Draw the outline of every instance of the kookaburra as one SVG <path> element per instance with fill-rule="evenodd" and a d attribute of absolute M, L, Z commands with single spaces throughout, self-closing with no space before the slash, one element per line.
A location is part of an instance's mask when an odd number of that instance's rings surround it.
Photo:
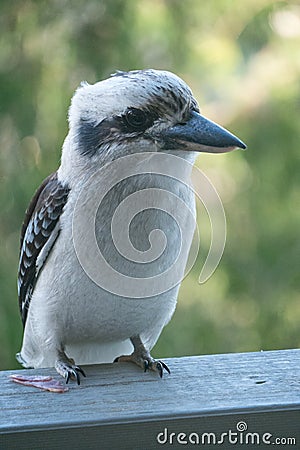
<path fill-rule="evenodd" d="M 196 101 L 189 87 L 177 76 L 169 72 L 149 69 L 117 73 L 109 78 L 93 85 L 82 83 L 73 96 L 69 112 L 69 132 L 63 145 L 61 163 L 57 171 L 45 179 L 35 194 L 27 210 L 21 233 L 21 244 L 18 283 L 19 304 L 24 328 L 23 345 L 16 359 L 26 367 L 55 367 L 68 383 L 70 378 L 80 382 L 80 374 L 85 375 L 80 365 L 114 361 L 132 361 L 146 370 L 155 370 L 161 377 L 164 370 L 170 371 L 166 364 L 151 357 L 150 352 L 175 309 L 179 285 L 145 299 L 142 292 L 134 298 L 112 292 L 100 286 L 87 274 L 77 256 L 73 238 L 73 215 L 77 201 L 82 192 L 88 191 L 90 196 L 98 196 L 93 176 L 103 167 L 117 160 L 128 155 L 143 153 L 164 153 L 193 163 L 199 152 L 222 153 L 238 148 L 246 148 L 245 144 L 229 132 L 201 115 Z M 149 188 L 166 188 L 180 197 L 193 210 L 195 197 L 190 189 L 179 186 L 179 182 L 168 177 L 143 174 L 127 177 L 115 186 L 95 215 L 95 229 L 96 237 L 110 263 L 127 276 L 152 277 L 158 265 L 165 271 L 169 258 L 176 256 L 180 243 L 180 233 L 162 207 L 148 208 L 136 215 L 130 233 L 133 245 L 141 252 L 147 250 L 149 232 L 163 227 L 171 251 L 163 252 L 158 263 L 136 265 L 114 249 L 114 242 L 107 237 L 114 212 L 125 196 Z M 107 175 L 103 179 L 104 185 L 108 180 Z M 187 246 L 192 242 L 189 236 Z M 90 249 L 86 248 L 87 258 Z"/>

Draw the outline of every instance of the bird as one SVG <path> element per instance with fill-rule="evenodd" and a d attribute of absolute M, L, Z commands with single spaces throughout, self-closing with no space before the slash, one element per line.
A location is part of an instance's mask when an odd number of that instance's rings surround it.
<path fill-rule="evenodd" d="M 139 177 L 139 169 L 143 161 L 153 161 L 157 170 L 162 156 L 192 165 L 200 152 L 222 153 L 247 147 L 239 138 L 201 114 L 196 100 L 187 84 L 178 76 L 168 71 L 153 69 L 118 71 L 107 79 L 91 84 L 82 81 L 72 98 L 68 116 L 69 130 L 62 147 L 61 163 L 58 169 L 44 180 L 34 195 L 26 212 L 22 227 L 18 276 L 18 299 L 24 331 L 21 350 L 15 357 L 26 368 L 54 367 L 67 383 L 72 379 L 79 384 L 85 373 L 81 365 L 109 362 L 133 362 L 145 371 L 152 370 L 161 376 L 170 370 L 164 361 L 154 359 L 150 352 L 175 310 L 180 283 L 157 292 L 150 295 L 144 292 L 146 280 L 166 270 L 180 250 L 180 229 L 166 210 L 172 207 L 174 195 L 195 214 L 194 194 L 191 189 L 171 177 L 144 171 Z M 84 242 L 89 214 L 89 200 L 96 200 L 101 189 L 105 194 L 95 214 L 94 228 L 97 244 L 110 265 L 128 279 L 139 279 L 138 291 L 131 295 L 125 283 L 108 289 L 109 280 L 96 264 L 91 264 L 100 282 L 93 280 L 78 257 L 74 240 L 74 216 Z M 127 197 L 142 193 L 147 206 L 135 215 L 128 229 L 133 246 L 140 255 L 148 251 L 160 238 L 156 232 L 163 227 L 168 249 L 150 261 L 137 263 L 118 252 L 110 235 L 112 220 L 117 209 Z M 181 213 L 188 234 L 185 240 L 185 249 L 178 274 L 183 275 L 193 232 L 189 213 L 174 204 L 173 210 Z M 167 199 L 158 197 L 157 209 L 150 200 L 152 194 L 167 190 L 173 195 Z M 85 249 L 87 262 L 94 249 L 88 243 Z M 128 167 L 134 171 L 132 177 L 123 172 L 128 157 Z M 112 189 L 106 188 L 116 174 L 118 181 Z M 117 234 L 123 232 L 121 217 Z"/>

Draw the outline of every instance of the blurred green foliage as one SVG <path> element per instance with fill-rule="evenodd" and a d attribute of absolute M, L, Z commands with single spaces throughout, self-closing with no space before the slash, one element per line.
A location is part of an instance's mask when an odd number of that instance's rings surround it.
<path fill-rule="evenodd" d="M 227 242 L 224 255 L 216 272 L 205 285 L 199 285 L 197 281 L 205 256 L 202 251 L 193 269 L 182 284 L 178 307 L 172 321 L 164 330 L 153 355 L 168 356 L 208 353 L 249 351 L 295 347 L 300 345 L 299 325 L 300 321 L 299 268 L 300 246 L 300 151 L 300 7 L 297 1 L 245 0 L 220 0 L 216 2 L 202 2 L 198 0 L 96 0 L 72 2 L 68 0 L 1 0 L 0 71 L 0 216 L 0 369 L 17 367 L 14 356 L 21 344 L 22 328 L 17 306 L 16 275 L 18 260 L 19 232 L 25 210 L 33 193 L 43 178 L 58 167 L 62 142 L 67 132 L 67 109 L 73 92 L 82 79 L 92 83 L 106 77 L 117 69 L 124 70 L 151 67 L 174 71 L 191 86 L 204 114 L 231 129 L 248 144 L 248 151 L 216 156 L 206 154 L 199 157 L 197 164 L 210 178 L 219 192 L 225 207 L 228 225 Z M 199 213 L 200 228 L 205 234 L 204 215 Z"/>

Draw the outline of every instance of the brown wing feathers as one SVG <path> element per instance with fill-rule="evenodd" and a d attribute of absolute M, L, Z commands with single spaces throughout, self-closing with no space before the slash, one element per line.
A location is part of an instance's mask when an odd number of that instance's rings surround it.
<path fill-rule="evenodd" d="M 43 249 L 47 243 L 57 224 L 60 216 L 67 201 L 69 191 L 68 187 L 63 185 L 58 181 L 56 172 L 44 180 L 42 184 L 36 192 L 26 212 L 24 221 L 21 232 L 20 259 L 18 277 L 18 291 L 20 311 L 24 327 L 26 320 L 29 306 L 33 290 L 38 276 L 37 259 Z M 52 244 L 45 256 L 44 263 L 55 241 L 54 239 Z"/>

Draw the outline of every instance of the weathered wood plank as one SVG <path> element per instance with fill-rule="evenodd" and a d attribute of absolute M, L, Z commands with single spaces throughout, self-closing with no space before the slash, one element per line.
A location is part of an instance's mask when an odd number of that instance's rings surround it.
<path fill-rule="evenodd" d="M 55 394 L 15 384 L 9 380 L 9 375 L 22 371 L 0 372 L 0 449 L 93 448 L 158 448 L 157 434 L 161 432 L 160 439 L 174 442 L 170 448 L 183 448 L 176 440 L 180 432 L 185 433 L 188 440 L 190 433 L 213 433 L 220 437 L 222 432 L 237 432 L 237 422 L 247 423 L 248 431 L 238 433 L 238 439 L 245 439 L 247 432 L 260 433 L 259 439 L 265 433 L 272 434 L 271 440 L 277 437 L 295 438 L 297 443 L 291 448 L 300 448 L 300 350 L 284 350 L 282 351 L 188 357 L 166 360 L 171 370 L 171 375 L 166 374 L 162 380 L 153 373 L 144 373 L 134 365 L 123 363 L 84 367 L 88 378 L 82 380 L 81 387 L 71 383 L 70 391 L 64 394 Z M 28 374 L 35 374 L 56 376 L 54 369 L 27 370 Z M 222 448 L 246 448 L 241 444 L 229 444 Z M 173 431 L 177 435 L 169 437 Z M 261 442 L 259 448 L 265 448 Z"/>

